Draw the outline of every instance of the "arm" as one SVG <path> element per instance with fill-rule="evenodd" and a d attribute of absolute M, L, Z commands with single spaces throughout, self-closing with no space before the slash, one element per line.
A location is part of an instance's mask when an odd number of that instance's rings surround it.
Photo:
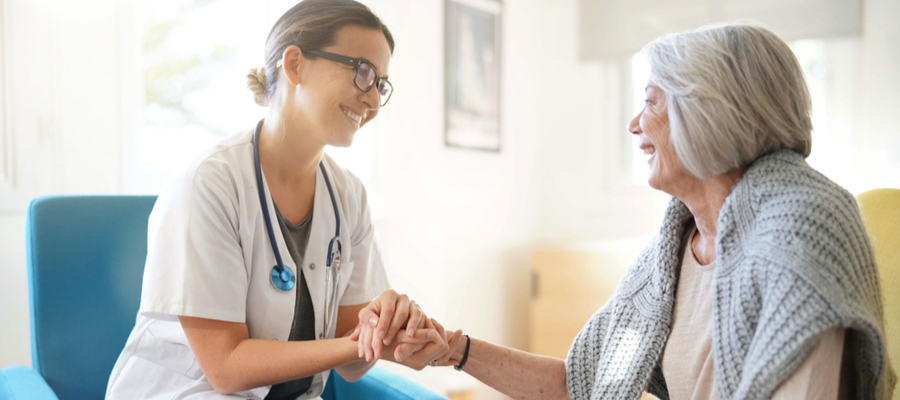
<path fill-rule="evenodd" d="M 845 328 L 834 328 L 825 332 L 819 341 L 810 351 L 802 363 L 786 380 L 781 383 L 773 395 L 771 400 L 808 399 L 826 399 L 837 400 L 839 396 L 843 347 Z"/>
<path fill-rule="evenodd" d="M 359 360 L 357 344 L 348 337 L 311 341 L 278 341 L 249 338 L 247 324 L 184 316 L 178 316 L 185 334 L 205 376 L 218 393 L 229 394 L 262 386 L 271 385 L 309 376 Z M 410 345 L 428 348 L 438 335 L 435 329 L 419 329 L 414 337 L 399 335 L 394 345 Z M 355 363 L 348 368 L 356 371 L 361 377 L 371 366 Z M 345 325 L 344 330 L 353 330 Z"/>
<path fill-rule="evenodd" d="M 278 341 L 249 338 L 247 324 L 194 317 L 178 316 L 186 336 L 202 370 L 212 386 L 218 393 L 227 394 L 305 377 L 358 360 L 356 344 L 348 338 L 330 339 L 314 341 Z"/>
<path fill-rule="evenodd" d="M 569 399 L 566 378 L 565 361 L 557 358 L 536 355 L 472 338 L 468 356 L 463 370 L 480 381 L 505 394 L 516 399 Z M 466 344 L 466 339 L 459 341 L 451 351 L 453 356 L 446 365 L 457 365 L 464 355 Z"/>

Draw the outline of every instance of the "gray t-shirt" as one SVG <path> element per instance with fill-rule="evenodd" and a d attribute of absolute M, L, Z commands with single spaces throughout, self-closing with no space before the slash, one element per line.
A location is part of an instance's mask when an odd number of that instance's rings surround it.
<path fill-rule="evenodd" d="M 294 321 L 289 336 L 289 341 L 315 340 L 315 315 L 308 286 L 302 270 L 303 261 L 310 234 L 312 222 L 312 212 L 298 225 L 294 225 L 286 218 L 282 214 L 275 204 L 276 212 L 281 230 L 290 254 L 296 266 L 297 284 Z M 265 399 L 272 400 L 295 399 L 309 390 L 313 380 L 313 376 L 303 378 L 273 385 Z"/>

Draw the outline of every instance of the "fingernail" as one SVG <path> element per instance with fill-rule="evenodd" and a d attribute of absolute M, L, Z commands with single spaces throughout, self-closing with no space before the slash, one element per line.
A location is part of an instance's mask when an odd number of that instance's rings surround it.
<path fill-rule="evenodd" d="M 368 320 L 369 324 L 374 326 L 377 325 L 378 319 L 377 317 L 373 316 Z"/>
<path fill-rule="evenodd" d="M 391 338 L 388 338 L 384 339 L 384 345 L 389 346 L 391 342 Z"/>

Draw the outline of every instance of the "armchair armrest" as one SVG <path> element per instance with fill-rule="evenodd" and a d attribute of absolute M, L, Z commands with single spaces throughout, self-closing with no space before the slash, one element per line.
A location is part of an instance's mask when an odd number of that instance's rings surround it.
<path fill-rule="evenodd" d="M 27 367 L 17 366 L 0 369 L 0 399 L 21 400 L 58 400 L 56 395 L 43 378 L 35 369 Z"/>
<path fill-rule="evenodd" d="M 447 400 L 447 398 L 431 391 L 417 383 L 385 369 L 374 366 L 359 380 L 355 382 L 347 382 L 335 371 L 331 372 L 328 384 L 322 397 L 327 400 L 362 399 L 362 398 L 376 400 L 386 399 L 411 400 Z"/>

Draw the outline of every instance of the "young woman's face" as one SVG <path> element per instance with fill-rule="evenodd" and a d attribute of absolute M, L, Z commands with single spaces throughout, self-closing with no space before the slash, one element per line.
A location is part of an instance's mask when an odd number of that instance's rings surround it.
<path fill-rule="evenodd" d="M 673 194 L 673 189 L 681 182 L 690 175 L 678 159 L 674 150 L 669 144 L 670 128 L 665 94 L 659 87 L 649 83 L 645 89 L 646 95 L 645 105 L 641 112 L 630 121 L 628 131 L 640 137 L 640 147 L 648 157 L 651 171 L 648 183 L 653 188 Z"/>
<path fill-rule="evenodd" d="M 312 128 L 321 135 L 326 144 L 337 146 L 349 146 L 357 130 L 371 120 L 378 114 L 382 100 L 376 88 L 363 93 L 354 83 L 354 67 L 323 58 L 318 57 L 311 60 L 307 59 L 296 100 Z M 347 25 L 338 31 L 333 45 L 321 49 L 321 51 L 364 60 L 375 66 L 377 76 L 387 79 L 391 53 L 387 40 L 381 31 L 355 25 Z"/>

